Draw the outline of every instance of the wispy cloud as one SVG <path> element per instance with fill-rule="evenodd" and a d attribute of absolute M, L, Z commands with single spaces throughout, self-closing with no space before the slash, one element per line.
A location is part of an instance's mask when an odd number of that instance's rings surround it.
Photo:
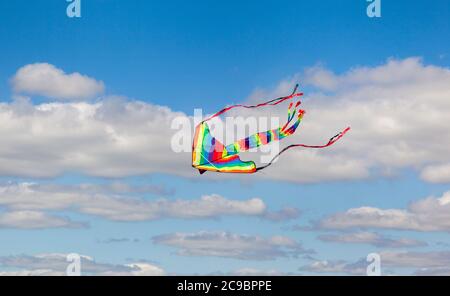
<path fill-rule="evenodd" d="M 446 192 L 440 198 L 430 197 L 413 202 L 409 205 L 407 209 L 383 209 L 372 207 L 366 207 L 352 208 L 346 211 L 329 216 L 315 223 L 313 228 L 326 229 L 341 229 L 364 228 L 377 228 L 424 231 L 450 231 L 450 192 Z"/>
<path fill-rule="evenodd" d="M 300 215 L 300 210 L 296 208 L 290 207 L 286 207 L 282 209 L 277 211 L 268 211 L 262 215 L 262 218 L 272 221 L 278 222 L 279 221 L 293 220 L 298 218 Z"/>
<path fill-rule="evenodd" d="M 299 271 L 311 273 L 339 274 L 358 275 L 366 275 L 366 266 L 360 262 L 353 264 L 346 263 L 346 261 L 336 260 L 330 261 L 324 260 L 322 261 L 316 261 L 304 266 L 300 267 Z"/>
<path fill-rule="evenodd" d="M 446 251 L 412 252 L 402 251 L 388 251 L 379 253 L 381 270 L 382 274 L 386 275 L 390 274 L 407 275 L 413 274 L 420 275 L 447 275 L 449 271 L 448 266 L 450 266 L 450 252 Z M 349 274 L 362 275 L 366 274 L 366 269 L 369 263 L 363 258 L 354 262 L 350 262 L 345 260 L 329 260 L 315 261 L 310 264 L 301 267 L 300 270 L 314 273 L 341 274 Z"/>
<path fill-rule="evenodd" d="M 113 243 L 129 243 L 131 242 L 135 243 L 140 242 L 140 239 L 136 238 L 110 238 L 103 240 L 99 240 L 100 243 L 110 244 Z"/>
<path fill-rule="evenodd" d="M 335 234 L 322 235 L 318 236 L 318 239 L 325 242 L 343 243 L 354 244 L 367 244 L 377 246 L 377 247 L 394 248 L 417 247 L 425 246 L 428 244 L 426 242 L 413 239 L 405 238 L 392 238 L 382 235 L 378 233 L 370 232 L 357 232 L 353 233 Z"/>
<path fill-rule="evenodd" d="M 206 256 L 225 257 L 246 260 L 272 260 L 281 257 L 289 257 L 312 252 L 311 250 L 306 250 L 297 242 L 289 237 L 281 236 L 274 236 L 267 238 L 258 236 L 242 235 L 225 232 L 210 232 L 203 231 L 195 233 L 177 233 L 161 235 L 153 237 L 153 242 L 155 243 L 177 248 L 178 250 L 177 254 L 184 256 Z"/>
<path fill-rule="evenodd" d="M 450 264 L 450 251 L 439 251 L 417 252 L 410 252 L 403 251 L 399 252 L 384 252 L 380 253 L 382 265 L 393 267 L 410 268 L 447 268 Z"/>
<path fill-rule="evenodd" d="M 253 198 L 245 200 L 229 199 L 215 194 L 202 196 L 198 199 L 178 199 L 174 200 L 162 199 L 150 200 L 122 194 L 105 193 L 103 187 L 85 185 L 77 186 L 73 185 L 67 186 L 57 185 L 41 185 L 33 183 L 11 183 L 0 187 L 0 206 L 6 207 L 11 213 L 4 213 L 3 224 L 11 227 L 19 225 L 17 221 L 21 216 L 23 228 L 27 225 L 56 226 L 54 227 L 73 226 L 69 221 L 46 215 L 41 211 L 59 211 L 64 210 L 97 216 L 114 221 L 146 221 L 170 218 L 183 219 L 214 219 L 226 216 L 251 216 L 274 221 L 278 221 L 295 218 L 298 210 L 289 208 L 273 213 L 267 210 L 266 204 L 259 198 Z M 39 219 L 47 221 L 47 223 L 32 223 L 32 218 L 37 221 Z M 34 215 L 18 215 L 27 211 Z M 23 221 L 31 221 L 28 225 Z M 280 213 L 286 213 L 282 218 Z M 124 192 L 122 189 L 116 192 Z M 96 191 L 99 187 L 101 191 Z"/>
<path fill-rule="evenodd" d="M 87 223 L 74 222 L 67 218 L 54 215 L 50 215 L 44 212 L 38 211 L 30 211 L 25 210 L 21 211 L 15 211 L 0 213 L 0 228 L 32 229 L 59 228 L 76 228 L 87 227 Z"/>
<path fill-rule="evenodd" d="M 41 254 L 32 256 L 28 255 L 6 256 L 0 258 L 0 268 L 14 269 L 14 271 L 0 271 L 0 275 L 48 275 L 66 275 L 66 269 L 69 264 L 66 254 L 52 253 L 47 254 Z M 164 275 L 165 271 L 159 266 L 145 262 L 139 262 L 119 265 L 119 264 L 102 263 L 96 262 L 92 257 L 81 255 L 81 275 L 96 275 L 100 276 L 119 275 Z"/>
<path fill-rule="evenodd" d="M 219 271 L 208 274 L 208 275 L 217 276 L 277 276 L 291 275 L 293 274 L 284 272 L 274 269 L 266 269 L 247 267 L 243 267 L 238 269 L 230 271 L 231 272 L 223 272 Z"/>

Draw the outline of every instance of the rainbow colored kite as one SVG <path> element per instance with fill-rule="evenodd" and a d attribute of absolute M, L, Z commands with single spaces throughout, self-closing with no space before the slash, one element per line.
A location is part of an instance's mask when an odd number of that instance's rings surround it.
<path fill-rule="evenodd" d="M 294 147 L 317 148 L 324 148 L 330 146 L 343 137 L 346 132 L 350 130 L 350 126 L 333 137 L 324 145 L 314 145 L 296 144 L 290 145 L 284 148 L 268 163 L 258 168 L 253 161 L 242 161 L 238 155 L 241 152 L 267 144 L 273 141 L 280 140 L 295 133 L 296 130 L 303 118 L 305 111 L 299 108 L 301 103 L 299 100 L 294 107 L 293 102 L 289 103 L 287 122 L 281 127 L 264 132 L 260 132 L 226 146 L 212 136 L 207 121 L 208 121 L 236 107 L 251 108 L 255 108 L 269 105 L 274 106 L 291 99 L 304 95 L 297 92 L 298 85 L 297 84 L 291 95 L 285 97 L 281 97 L 267 102 L 249 106 L 240 104 L 227 107 L 214 114 L 197 125 L 194 138 L 192 150 L 192 166 L 200 171 L 200 175 L 206 171 L 210 171 L 226 173 L 253 173 L 268 167 L 277 158 L 284 152 L 289 149 Z M 296 114 L 297 118 L 295 122 L 289 126 Z"/>

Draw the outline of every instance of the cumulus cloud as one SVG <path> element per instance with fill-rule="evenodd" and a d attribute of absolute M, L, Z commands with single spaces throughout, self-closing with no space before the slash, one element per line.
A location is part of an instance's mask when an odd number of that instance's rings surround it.
<path fill-rule="evenodd" d="M 33 276 L 40 275 L 44 276 L 55 275 L 66 275 L 66 270 L 69 263 L 66 254 L 52 253 L 47 254 L 40 254 L 32 256 L 27 255 L 9 256 L 0 257 L 0 268 L 15 269 L 14 271 L 0 271 L 0 275 L 23 276 Z M 81 263 L 81 275 L 112 276 L 121 275 L 138 276 L 142 275 L 149 276 L 156 276 L 165 275 L 165 271 L 159 266 L 145 262 L 140 262 L 118 265 L 119 264 L 102 263 L 96 262 L 93 258 L 84 255 L 80 255 Z"/>
<path fill-rule="evenodd" d="M 445 193 L 440 198 L 430 197 L 413 202 L 409 205 L 407 209 L 383 209 L 371 207 L 366 207 L 352 208 L 344 212 L 334 214 L 321 220 L 316 223 L 315 227 L 326 229 L 340 229 L 363 228 L 378 228 L 421 231 L 450 231 L 450 191 Z"/>
<path fill-rule="evenodd" d="M 104 92 L 104 83 L 76 72 L 69 74 L 51 64 L 45 63 L 37 63 L 24 66 L 18 70 L 11 80 L 13 90 L 17 93 L 41 96 L 57 99 L 63 99 L 76 100 L 89 99 Z"/>
<path fill-rule="evenodd" d="M 171 137 L 176 131 L 170 129 L 172 119 L 179 117 L 186 118 L 185 114 L 173 112 L 168 108 L 135 101 L 128 101 L 118 98 L 110 98 L 96 103 L 81 102 L 75 103 L 49 103 L 34 105 L 27 101 L 21 100 L 10 103 L 0 103 L 0 135 L 2 142 L 0 149 L 0 175 L 7 176 L 46 177 L 54 177 L 67 172 L 77 172 L 91 176 L 112 177 L 120 177 L 160 172 L 188 176 L 195 174 L 190 165 L 190 153 L 175 153 L 171 148 Z M 191 135 L 186 131 L 188 139 Z"/>
<path fill-rule="evenodd" d="M 223 257 L 247 260 L 272 260 L 281 257 L 290 257 L 312 252 L 303 248 L 300 243 L 288 237 L 282 236 L 276 236 L 265 238 L 258 236 L 242 235 L 225 232 L 210 232 L 203 231 L 195 233 L 177 233 L 160 235 L 152 238 L 154 243 L 174 247 L 178 249 L 177 254 L 183 256 L 208 256 Z"/>
<path fill-rule="evenodd" d="M 317 182 L 331 180 L 351 180 L 367 178 L 373 175 L 391 175 L 405 168 L 417 170 L 425 181 L 449 183 L 448 165 L 450 158 L 447 149 L 450 145 L 450 130 L 446 121 L 450 116 L 450 72 L 448 68 L 424 64 L 418 57 L 401 60 L 390 60 L 384 64 L 374 67 L 357 67 L 339 75 L 322 67 L 313 67 L 289 80 L 283 81 L 273 90 L 256 90 L 250 100 L 276 97 L 290 92 L 294 83 L 299 80 L 312 87 L 313 91 L 306 94 L 303 106 L 307 111 L 300 132 L 284 141 L 281 145 L 299 142 L 308 143 L 322 143 L 349 124 L 353 130 L 342 141 L 327 149 L 319 150 L 297 149 L 283 155 L 271 169 L 270 174 L 257 174 L 251 177 L 258 177 L 299 182 Z M 50 103 L 33 105 L 23 100 L 0 104 L 0 134 L 3 143 L 0 149 L 0 175 L 15 176 L 52 177 L 70 171 L 94 176 L 117 177 L 153 173 L 166 173 L 194 177 L 197 173 L 190 167 L 190 153 L 175 153 L 171 145 L 175 135 L 190 145 L 193 127 L 180 130 L 171 130 L 175 119 L 193 120 L 182 113 L 176 112 L 166 107 L 135 101 L 128 101 L 115 98 L 93 103 Z M 240 110 L 227 114 L 231 116 L 268 116 L 267 108 L 255 110 Z M 286 118 L 282 107 L 270 111 L 270 115 Z M 16 76 L 28 69 L 43 66 L 25 66 Z M 36 71 L 36 77 L 40 77 L 42 72 Z M 255 159 L 254 154 L 248 159 Z"/>
<path fill-rule="evenodd" d="M 349 233 L 334 235 L 320 235 L 318 238 L 319 240 L 327 242 L 343 243 L 358 244 L 368 244 L 380 247 L 394 248 L 413 247 L 427 246 L 425 242 L 413 239 L 403 238 L 390 238 L 377 233 L 369 232 L 357 232 L 353 233 Z"/>
<path fill-rule="evenodd" d="M 390 176 L 406 168 L 418 171 L 424 180 L 436 182 L 450 182 L 448 171 L 450 139 L 450 128 L 446 121 L 450 116 L 450 72 L 448 68 L 424 64 L 420 58 L 410 58 L 402 60 L 392 59 L 377 67 L 356 67 L 344 73 L 337 74 L 323 67 L 313 67 L 281 83 L 275 90 L 258 91 L 250 98 L 273 97 L 289 93 L 296 81 L 311 87 L 312 91 L 305 94 L 303 105 L 306 111 L 300 132 L 286 141 L 282 145 L 298 142 L 307 143 L 323 143 L 337 132 L 348 125 L 352 127 L 351 132 L 343 139 L 332 147 L 321 150 L 308 150 L 302 149 L 292 150 L 281 157 L 269 174 L 263 177 L 305 182 L 312 182 L 328 180 L 354 180 L 376 175 Z M 251 114 L 262 115 L 267 114 L 268 110 L 257 110 Z M 283 119 L 284 113 L 277 113 Z"/>
<path fill-rule="evenodd" d="M 231 200 L 215 194 L 203 196 L 199 199 L 184 200 L 180 199 L 174 200 L 162 199 L 150 200 L 122 194 L 108 194 L 102 191 L 111 186 L 100 187 L 100 192 L 94 191 L 99 186 L 82 185 L 78 186 L 44 185 L 33 183 L 10 183 L 0 187 L 0 205 L 12 212 L 3 214 L 3 224 L 12 226 L 20 220 L 21 225 L 40 225 L 32 221 L 45 220 L 48 226 L 54 225 L 60 227 L 72 225 L 68 221 L 46 215 L 37 211 L 54 211 L 67 210 L 96 216 L 115 221 L 144 221 L 168 218 L 189 219 L 204 219 L 235 215 L 259 217 L 263 219 L 276 220 L 288 219 L 292 218 L 292 212 L 290 217 L 278 217 L 279 213 L 272 214 L 261 199 L 255 198 L 244 200 Z M 123 186 L 119 192 L 123 192 Z"/>
<path fill-rule="evenodd" d="M 426 166 L 421 172 L 421 178 L 426 181 L 432 183 L 446 183 L 450 182 L 450 163 L 446 163 L 442 164 Z"/>

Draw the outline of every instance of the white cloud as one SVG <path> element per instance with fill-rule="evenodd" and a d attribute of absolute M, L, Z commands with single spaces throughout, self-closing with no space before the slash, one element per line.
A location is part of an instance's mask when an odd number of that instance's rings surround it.
<path fill-rule="evenodd" d="M 144 262 L 142 263 L 137 263 L 127 264 L 126 266 L 130 267 L 132 269 L 130 273 L 134 276 L 160 276 L 165 275 L 165 271 L 161 268 L 155 265 Z"/>
<path fill-rule="evenodd" d="M 264 202 L 258 198 L 253 198 L 245 200 L 236 200 L 228 199 L 216 194 L 202 196 L 200 199 L 186 200 L 180 199 L 174 200 L 162 199 L 150 200 L 117 193 L 104 193 L 105 188 L 112 187 L 107 185 L 101 187 L 92 185 L 71 186 L 41 185 L 33 183 L 11 183 L 0 187 L 0 205 L 13 212 L 4 214 L 2 220 L 4 225 L 8 224 L 13 227 L 13 222 L 22 219 L 21 225 L 26 225 L 24 221 L 31 221 L 28 225 L 41 225 L 32 221 L 43 220 L 48 222 L 47 226 L 53 225 L 60 227 L 70 224 L 59 218 L 49 216 L 36 211 L 53 211 L 64 210 L 93 215 L 116 221 L 142 221 L 168 218 L 189 219 L 203 219 L 237 215 L 257 217 L 273 221 L 277 221 L 295 218 L 296 209 L 282 209 L 281 213 L 287 212 L 286 217 L 279 217 L 280 212 L 269 212 Z M 122 193 L 126 187 L 114 188 Z M 21 215 L 17 213 L 33 213 L 33 215 Z"/>
<path fill-rule="evenodd" d="M 405 275 L 410 274 L 409 269 L 414 269 L 413 274 L 418 275 L 449 275 L 450 257 L 450 252 L 446 251 L 415 252 L 397 251 L 388 251 L 379 253 L 381 262 L 381 274 L 386 275 L 390 274 Z M 366 269 L 369 263 L 363 258 L 362 258 L 354 262 L 350 262 L 343 260 L 338 260 L 330 261 L 326 260 L 320 261 L 316 261 L 308 265 L 301 267 L 299 270 L 317 273 L 342 274 L 353 274 L 366 275 Z"/>
<path fill-rule="evenodd" d="M 313 273 L 339 274 L 362 275 L 366 275 L 366 268 L 365 264 L 361 261 L 353 264 L 350 264 L 345 261 L 341 260 L 323 260 L 321 261 L 315 261 L 307 265 L 300 267 L 299 270 L 301 271 Z"/>
<path fill-rule="evenodd" d="M 293 149 L 286 153 L 269 169 L 254 176 L 239 176 L 244 179 L 258 177 L 299 182 L 317 182 L 331 180 L 348 180 L 363 179 L 375 175 L 392 175 L 406 168 L 419 171 L 424 180 L 432 182 L 449 182 L 448 166 L 450 155 L 447 150 L 450 145 L 450 127 L 446 123 L 450 115 L 450 69 L 426 64 L 417 58 L 410 58 L 402 60 L 391 60 L 377 67 L 357 67 L 339 75 L 321 67 L 311 68 L 289 80 L 283 81 L 272 91 L 258 90 L 251 96 L 252 100 L 275 97 L 289 93 L 294 82 L 299 80 L 317 90 L 307 93 L 303 105 L 307 112 L 300 128 L 295 135 L 282 141 L 282 147 L 291 143 L 322 143 L 349 124 L 352 128 L 351 132 L 337 144 L 326 149 Z M 175 153 L 171 148 L 172 135 L 184 134 L 190 145 L 191 130 L 177 131 L 170 128 L 175 118 L 193 119 L 183 114 L 164 107 L 136 101 L 127 101 L 112 97 L 96 103 L 52 103 L 33 105 L 23 99 L 0 104 L 0 135 L 2 142 L 0 149 L 0 176 L 52 177 L 71 171 L 93 176 L 116 177 L 154 173 L 166 173 L 197 178 L 198 173 L 192 169 L 190 153 Z M 265 108 L 246 110 L 236 109 L 227 115 L 251 116 L 276 115 L 285 118 L 284 107 L 269 110 Z M 218 177 L 213 174 L 205 174 L 202 178 Z"/>
<path fill-rule="evenodd" d="M 249 267 L 243 267 L 235 270 L 227 271 L 229 272 L 218 271 L 206 274 L 208 276 L 285 276 L 296 275 L 293 273 L 280 271 L 276 269 L 265 269 Z"/>
<path fill-rule="evenodd" d="M 122 238 L 110 238 L 103 240 L 99 240 L 98 242 L 106 244 L 117 243 L 131 243 L 129 242 L 137 243 L 141 241 L 141 240 L 137 238 L 131 239 L 133 238 L 120 237 Z"/>
<path fill-rule="evenodd" d="M 89 99 L 104 92 L 104 86 L 103 82 L 94 79 L 76 72 L 77 73 L 66 74 L 63 70 L 59 69 L 52 65 L 47 63 L 36 63 L 24 66 L 19 69 L 11 81 L 13 89 L 16 93 L 21 93 L 29 95 L 34 95 L 43 96 L 56 99 L 68 99 L 72 100 Z"/>
<path fill-rule="evenodd" d="M 410 203 L 407 209 L 383 209 L 371 207 L 366 207 L 352 208 L 344 212 L 338 213 L 325 218 L 318 222 L 316 227 L 328 229 L 368 228 L 379 228 L 424 231 L 450 231 L 450 191 L 445 193 L 440 198 L 430 197 Z"/>
<path fill-rule="evenodd" d="M 435 165 L 431 165 L 424 168 L 421 173 L 421 178 L 426 181 L 428 182 L 435 183 L 450 183 L 450 163 L 445 163 L 443 164 Z"/>
<path fill-rule="evenodd" d="M 217 195 L 212 195 L 208 196 L 203 196 L 198 200 L 178 200 L 174 201 L 162 200 L 152 202 L 141 200 L 133 200 L 121 198 L 112 199 L 108 198 L 105 200 L 101 198 L 95 198 L 88 201 L 80 207 L 80 212 L 95 215 L 101 216 L 108 219 L 119 221 L 129 221 L 150 220 L 166 218 L 182 218 L 186 219 L 199 218 L 211 218 L 229 215 L 240 215 L 257 216 L 265 213 L 265 204 L 259 199 L 252 199 L 244 201 L 233 200 L 229 200 Z M 109 202 L 109 206 L 104 206 L 103 201 Z"/>
<path fill-rule="evenodd" d="M 0 271 L 0 276 L 60 276 L 65 275 L 61 272 L 55 272 L 51 270 L 47 270 L 43 269 L 45 270 L 30 270 L 10 271 Z"/>
<path fill-rule="evenodd" d="M 297 255 L 312 252 L 305 249 L 297 242 L 285 236 L 275 236 L 268 238 L 257 236 L 242 235 L 225 232 L 210 232 L 202 231 L 195 233 L 179 233 L 167 234 L 153 237 L 153 243 L 179 248 L 177 254 L 184 256 L 208 256 L 225 257 L 246 260 L 272 260 L 281 257 L 297 256 Z"/>
<path fill-rule="evenodd" d="M 227 275 L 238 276 L 281 276 L 286 275 L 286 273 L 278 271 L 279 270 L 273 269 L 269 269 L 267 270 L 254 268 L 244 267 L 231 272 Z"/>
<path fill-rule="evenodd" d="M 402 60 L 390 60 L 385 64 L 375 67 L 357 67 L 341 74 L 336 74 L 322 67 L 311 68 L 289 80 L 284 81 L 273 91 L 256 91 L 257 97 L 274 97 L 288 93 L 296 81 L 312 87 L 316 92 L 307 92 L 302 106 L 306 111 L 301 127 L 293 137 L 283 140 L 282 147 L 291 143 L 309 143 L 313 144 L 326 142 L 328 138 L 349 125 L 352 129 L 343 139 L 332 147 L 319 150 L 293 149 L 283 155 L 264 177 L 303 182 L 315 182 L 327 180 L 349 180 L 366 178 L 375 175 L 383 175 L 390 176 L 405 168 L 420 171 L 424 180 L 438 182 L 450 182 L 448 171 L 450 139 L 450 126 L 446 123 L 450 117 L 450 69 L 426 64 L 417 58 L 410 58 Z M 251 114 L 266 115 L 274 110 L 260 109 Z M 282 119 L 286 116 L 282 113 L 277 113 Z M 255 100 L 256 94 L 251 99 Z"/>
<path fill-rule="evenodd" d="M 448 267 L 440 267 L 438 268 L 421 268 L 417 270 L 416 270 L 414 274 L 420 276 L 450 276 L 450 268 Z"/>
<path fill-rule="evenodd" d="M 0 148 L 0 176 L 53 177 L 68 172 L 79 172 L 90 176 L 119 177 L 152 173 L 156 172 L 190 176 L 199 175 L 191 167 L 190 153 L 174 153 L 171 148 L 171 137 L 175 131 L 170 129 L 172 119 L 185 114 L 173 112 L 168 108 L 135 101 L 128 102 L 118 98 L 112 98 L 96 103 L 50 103 L 34 105 L 27 101 L 20 100 L 12 103 L 0 103 L 0 135 L 3 144 Z"/>
<path fill-rule="evenodd" d="M 66 271 L 68 264 L 66 254 L 52 253 L 48 254 L 41 254 L 33 256 L 24 255 L 14 256 L 8 256 L 0 257 L 0 267 L 9 269 L 14 268 L 14 271 L 0 271 L 0 275 L 7 275 L 32 276 L 41 275 L 45 276 L 52 275 L 66 275 Z M 156 276 L 165 275 L 165 271 L 159 266 L 146 262 L 139 262 L 119 265 L 117 264 L 102 263 L 96 262 L 92 257 L 81 255 L 81 275 L 111 276 L 125 275 L 134 276 Z"/>
<path fill-rule="evenodd" d="M 409 268 L 447 268 L 450 264 L 450 251 L 432 251 L 430 252 L 384 252 L 380 253 L 381 261 L 383 265 L 392 267 Z"/>
<path fill-rule="evenodd" d="M 10 211 L 12 212 L 0 213 L 0 228 L 7 228 L 30 229 L 59 228 L 74 228 L 85 227 L 86 225 L 82 223 L 73 222 L 68 218 L 49 215 L 43 212 L 37 211 Z"/>
<path fill-rule="evenodd" d="M 322 235 L 318 237 L 321 240 L 327 242 L 343 243 L 358 244 L 368 244 L 380 247 L 394 248 L 413 247 L 425 246 L 428 245 L 424 242 L 413 239 L 403 238 L 390 238 L 377 233 L 369 232 L 356 232 L 354 233 L 349 233 L 334 235 Z"/>

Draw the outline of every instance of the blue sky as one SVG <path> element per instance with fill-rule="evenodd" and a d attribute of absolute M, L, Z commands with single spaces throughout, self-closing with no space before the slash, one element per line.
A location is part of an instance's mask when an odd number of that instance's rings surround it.
<path fill-rule="evenodd" d="M 36 198 L 48 195 L 50 201 L 38 211 L 86 223 L 87 227 L 40 227 L 36 229 L 0 221 L 0 270 L 37 270 L 32 266 L 19 266 L 5 263 L 10 256 L 34 256 L 38 254 L 79 253 L 111 265 L 142 261 L 159 267 L 167 274 L 235 273 L 246 268 L 257 272 L 342 274 L 355 272 L 338 262 L 354 263 L 372 252 L 386 253 L 387 272 L 412 273 L 427 267 L 395 262 L 392 258 L 396 251 L 430 259 L 435 253 L 450 261 L 448 224 L 418 215 L 408 206 L 431 196 L 443 217 L 450 210 L 443 201 L 445 192 L 449 190 L 448 128 L 443 122 L 411 117 L 411 127 L 405 127 L 402 100 L 415 92 L 407 88 L 420 89 L 411 110 L 428 110 L 433 118 L 444 118 L 448 109 L 450 10 L 448 1 L 382 0 L 382 18 L 369 18 L 366 14 L 367 1 L 233 1 L 219 2 L 82 0 L 82 18 L 70 19 L 65 14 L 67 3 L 63 0 L 3 1 L 0 5 L 0 100 L 3 110 L 0 120 L 8 120 L 8 114 L 15 114 L 0 132 L 6 145 L 0 152 L 0 179 L 3 189 L 18 193 L 17 184 L 38 183 Z M 263 176 L 200 176 L 189 171 L 190 154 L 173 155 L 172 151 L 152 150 L 151 141 L 170 141 L 170 127 L 150 130 L 126 122 L 146 122 L 139 116 L 156 116 L 163 111 L 124 111 L 128 103 L 142 102 L 148 106 L 166 106 L 169 117 L 176 112 L 191 116 L 195 107 L 211 114 L 226 105 L 254 99 L 256 90 L 267 95 L 279 92 L 283 82 L 290 84 L 299 79 L 312 113 L 309 125 L 322 126 L 323 138 L 350 123 L 356 135 L 339 143 L 339 147 L 324 154 L 328 163 L 337 163 L 336 169 L 320 165 L 320 152 L 298 162 L 312 166 L 298 171 L 282 163 L 265 170 Z M 56 210 L 49 205 L 67 190 L 83 196 L 80 184 L 97 185 L 95 194 L 146 201 L 195 201 L 205 195 L 218 195 L 228 200 L 245 202 L 252 198 L 262 199 L 268 213 L 286 208 L 297 209 L 299 214 L 274 221 L 257 214 L 243 214 L 242 209 L 230 215 L 220 208 L 206 218 L 184 218 L 167 210 L 155 219 L 120 219 L 82 209 L 89 207 L 84 200 Z M 21 86 L 19 68 L 44 62 L 67 73 L 80 73 L 96 83 L 102 81 L 104 88 L 88 99 L 76 99 L 44 93 L 37 87 Z M 100 114 L 111 121 L 96 118 L 86 121 L 86 130 L 95 129 L 103 123 L 116 134 L 137 141 L 128 148 L 102 152 L 93 132 L 84 137 L 84 129 L 73 133 L 70 104 L 86 104 L 90 107 L 112 101 Z M 318 222 L 358 207 L 399 210 L 409 212 L 404 223 L 394 219 L 398 225 L 383 226 L 352 221 L 353 225 L 335 229 Z M 386 127 L 378 133 L 371 120 L 357 117 L 314 121 L 328 102 L 333 108 L 343 106 L 342 114 L 351 114 L 352 110 L 370 110 L 375 102 L 387 104 Z M 217 256 L 217 240 L 208 241 L 213 247 L 193 246 L 188 241 L 173 242 L 176 233 L 191 234 L 197 239 L 228 233 L 223 244 L 231 244 L 225 256 Z M 358 232 L 380 235 L 382 244 L 320 241 L 319 235 L 330 234 L 344 236 Z M 63 135 L 46 130 L 47 114 L 33 115 L 42 105 L 56 103 L 62 109 L 47 119 L 68 132 Z M 37 210 L 23 205 L 2 191 L 0 195 L 0 211 L 4 215 L 19 210 Z M 243 235 L 265 239 L 269 249 L 254 250 L 240 241 Z M 402 238 L 426 242 L 427 246 L 388 246 L 385 240 Z M 288 244 L 271 243 L 270 238 L 280 236 L 290 239 L 302 245 L 301 251 Z M 417 143 L 409 128 L 426 135 L 422 143 Z M 125 192 L 106 189 L 111 184 L 127 185 Z M 317 270 L 310 266 L 325 260 L 329 270 Z M 170 160 L 168 165 L 151 158 L 151 153 Z M 417 221 L 431 224 L 431 230 L 414 226 Z M 18 107 L 19 96 L 27 96 L 25 107 Z M 63 161 L 79 155 L 79 164 Z M 241 247 L 242 257 L 230 254 Z M 59 87 L 68 89 L 71 85 L 52 86 L 50 92 Z M 396 127 L 397 122 L 402 135 L 395 137 Z M 149 148 L 147 154 L 139 154 L 142 147 Z M 420 211 L 427 211 L 428 206 L 420 204 Z M 123 101 L 114 101 L 113 96 L 121 96 Z M 305 122 L 305 137 L 310 136 Z M 73 153 L 70 146 L 81 148 Z M 306 180 L 310 169 L 312 181 Z M 291 173 L 300 174 L 297 181 Z"/>

